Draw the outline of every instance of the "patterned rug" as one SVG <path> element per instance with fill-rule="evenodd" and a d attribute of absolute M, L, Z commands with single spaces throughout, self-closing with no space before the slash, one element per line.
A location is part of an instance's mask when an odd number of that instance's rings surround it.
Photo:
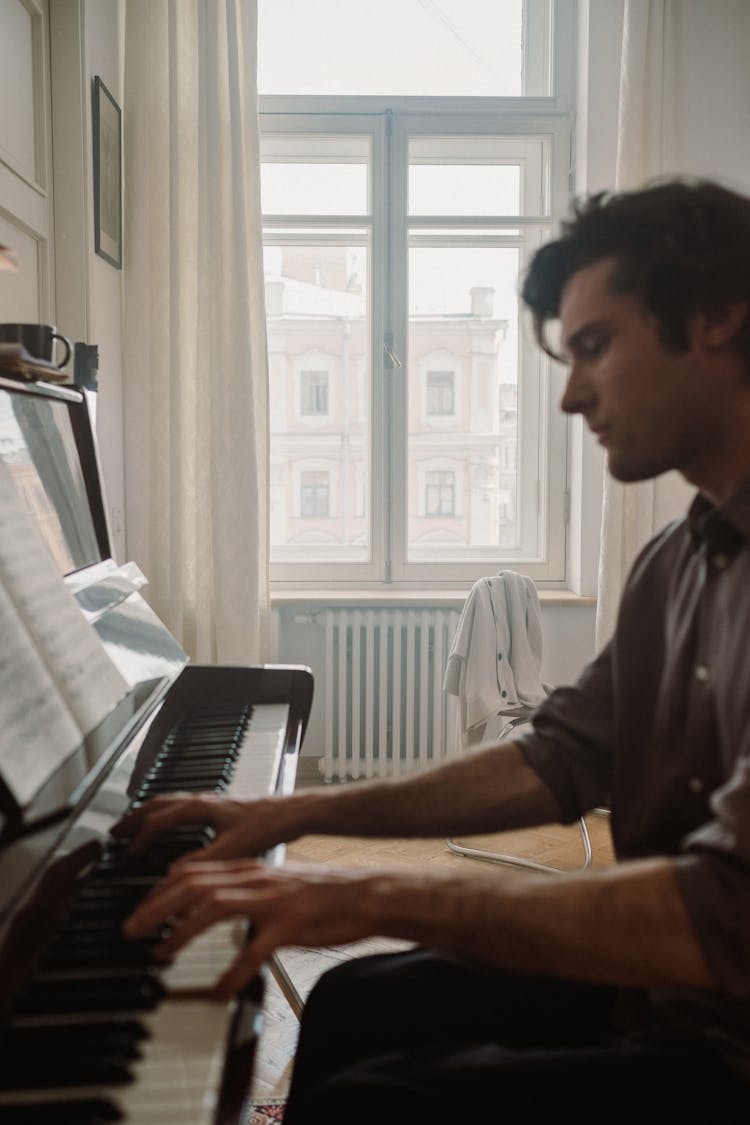
<path fill-rule="evenodd" d="M 246 1125 L 278 1125 L 282 1122 L 285 1104 L 285 1099 L 280 1098 L 276 1099 L 271 1099 L 261 1103 L 254 1103 L 246 1122 Z"/>

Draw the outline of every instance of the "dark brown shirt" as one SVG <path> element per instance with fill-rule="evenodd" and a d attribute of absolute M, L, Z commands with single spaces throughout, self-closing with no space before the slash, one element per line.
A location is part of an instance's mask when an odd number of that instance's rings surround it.
<path fill-rule="evenodd" d="M 575 686 L 558 688 L 536 712 L 533 731 L 522 739 L 523 753 L 558 798 L 564 820 L 571 822 L 593 807 L 608 804 L 617 858 L 674 855 L 683 898 L 722 993 L 676 992 L 650 993 L 654 1018 L 678 1018 L 723 1040 L 750 1078 L 750 482 L 720 510 L 697 496 L 685 520 L 672 524 L 646 546 L 632 569 L 622 599 L 616 632 L 610 644 L 588 665 Z"/>

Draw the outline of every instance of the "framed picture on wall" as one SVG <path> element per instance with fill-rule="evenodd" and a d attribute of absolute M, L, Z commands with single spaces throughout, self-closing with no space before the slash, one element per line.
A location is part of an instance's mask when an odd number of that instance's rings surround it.
<path fill-rule="evenodd" d="M 99 77 L 93 79 L 92 103 L 93 131 L 94 198 L 95 251 L 119 270 L 122 266 L 122 186 L 121 163 L 121 110 Z"/>

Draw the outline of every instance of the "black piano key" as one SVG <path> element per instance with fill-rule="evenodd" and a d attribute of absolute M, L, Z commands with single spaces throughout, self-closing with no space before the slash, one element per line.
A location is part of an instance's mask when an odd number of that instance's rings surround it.
<path fill-rule="evenodd" d="M 208 792 L 213 791 L 218 792 L 227 785 L 224 781 L 213 784 L 202 782 L 189 781 L 180 783 L 180 789 L 189 792 Z M 156 783 L 146 784 L 138 791 L 142 799 L 161 794 L 165 794 L 174 791 L 174 783 L 170 784 L 162 783 Z"/>
<path fill-rule="evenodd" d="M 226 787 L 231 779 L 229 776 L 224 776 L 214 773 L 207 775 L 195 775 L 178 779 L 163 777 L 144 781 L 139 794 L 146 796 L 153 796 L 164 793 L 171 793 L 178 789 L 185 792 L 212 792 Z"/>
<path fill-rule="evenodd" d="M 39 967 L 33 978 L 35 984 L 41 987 L 49 984 L 58 985 L 61 989 L 66 984 L 74 986 L 78 982 L 85 988 L 98 984 L 105 976 L 111 985 L 118 981 L 124 989 L 132 982 L 139 987 L 143 979 L 152 975 L 153 959 L 145 965 L 122 963 L 118 961 L 118 948 L 111 952 L 109 960 L 105 959 L 104 964 L 95 964 L 86 961 L 75 963 L 69 962 L 55 968 Z"/>
<path fill-rule="evenodd" d="M 227 772 L 223 768 L 210 770 L 202 768 L 178 773 L 165 772 L 144 779 L 139 792 L 141 794 L 158 791 L 166 791 L 173 792 L 177 789 L 186 791 L 192 788 L 209 789 L 219 784 L 225 784 L 231 779 L 231 772 Z"/>
<path fill-rule="evenodd" d="M 6 1027 L 0 1040 L 0 1058 L 4 1057 L 5 1044 L 10 1042 L 29 1052 L 36 1051 L 43 1053 L 51 1049 L 77 1051 L 86 1043 L 99 1042 L 116 1046 L 122 1051 L 130 1044 L 135 1052 L 138 1048 L 138 1044 L 150 1038 L 150 1033 L 145 1024 L 139 1020 L 126 1017 L 113 1017 L 89 1021 L 83 1020 L 47 1023 L 25 1023 L 12 1020 Z"/>
<path fill-rule="evenodd" d="M 130 875 L 134 875 L 133 869 L 140 861 L 144 866 L 144 878 L 147 874 L 145 867 L 147 863 L 152 866 L 159 861 L 167 866 L 192 849 L 183 845 L 173 846 L 166 843 L 157 842 L 157 844 L 146 852 L 135 854 L 125 849 L 118 852 L 107 852 L 103 854 L 96 868 L 96 878 L 104 877 L 108 880 L 111 876 L 111 872 L 120 864 L 127 868 Z"/>
<path fill-rule="evenodd" d="M 107 874 L 113 879 L 126 879 L 132 877 L 150 878 L 153 882 L 157 878 L 165 875 L 172 863 L 186 853 L 180 852 L 167 855 L 147 852 L 143 855 L 119 857 L 103 861 L 98 870 L 102 874 Z"/>
<path fill-rule="evenodd" d="M 166 994 L 166 990 L 154 974 L 142 973 L 134 977 L 101 977 L 92 981 L 82 982 L 77 980 L 69 981 L 41 980 L 35 977 L 17 998 L 14 1009 L 16 1015 L 32 1015 L 105 1011 L 145 1011 L 154 1009 Z"/>
<path fill-rule="evenodd" d="M 101 918 L 97 926 L 90 923 L 82 926 L 80 920 L 61 930 L 47 946 L 43 952 L 64 953 L 68 951 L 89 947 L 94 948 L 106 943 L 118 943 L 127 941 L 128 947 L 147 953 L 154 943 L 167 934 L 168 930 L 166 926 L 158 927 L 148 934 L 138 939 L 126 939 L 122 932 L 122 925 L 128 914 L 125 912 Z"/>
<path fill-rule="evenodd" d="M 144 777 L 150 779 L 166 776 L 178 778 L 196 771 L 220 771 L 225 768 L 234 769 L 236 758 L 223 752 L 219 754 L 188 753 L 177 758 L 171 758 L 155 763 Z"/>
<path fill-rule="evenodd" d="M 106 946 L 84 944 L 79 947 L 62 948 L 56 947 L 48 951 L 38 962 L 38 971 L 42 974 L 86 967 L 99 968 L 136 968 L 145 969 L 153 964 L 152 945 L 144 949 L 132 949 L 124 945 L 113 948 Z"/>
<path fill-rule="evenodd" d="M 156 773 L 164 769 L 174 769 L 178 771 L 188 766 L 201 765 L 222 766 L 226 763 L 233 768 L 240 754 L 233 750 L 228 750 L 222 747 L 218 749 L 195 748 L 181 751 L 178 758 L 171 755 L 166 755 L 158 757 L 153 764 L 151 772 Z"/>
<path fill-rule="evenodd" d="M 159 838 L 161 842 L 167 843 L 182 844 L 186 852 L 206 845 L 215 838 L 215 831 L 210 825 L 186 825 L 181 827 L 173 829 Z"/>
<path fill-rule="evenodd" d="M 77 920 L 89 917 L 101 917 L 105 916 L 116 917 L 125 914 L 139 901 L 142 896 L 112 893 L 108 895 L 99 895 L 95 897 L 78 898 L 73 906 L 66 914 L 63 924 L 67 926 L 75 925 Z"/>
<path fill-rule="evenodd" d="M 0 1089 L 7 1092 L 27 1088 L 44 1089 L 105 1083 L 122 1084 L 132 1081 L 133 1067 L 142 1056 L 141 1041 L 146 1032 L 141 1024 L 140 1032 L 110 1023 L 96 1026 L 86 1025 L 84 1035 L 74 1023 L 64 1027 L 29 1027 L 15 1028 L 3 1036 L 0 1048 Z"/>
<path fill-rule="evenodd" d="M 7 1092 L 31 1087 L 37 1089 L 61 1088 L 102 1083 L 109 1085 L 123 1085 L 133 1081 L 133 1058 L 113 1051 L 99 1044 L 91 1044 L 92 1050 L 86 1055 L 73 1056 L 67 1053 L 56 1052 L 43 1058 L 33 1057 L 12 1057 L 3 1059 L 3 1066 L 0 1072 L 0 1090 Z"/>
<path fill-rule="evenodd" d="M 68 927 L 63 927 L 55 937 L 55 945 L 75 944 L 85 940 L 109 940 L 120 935 L 120 929 L 117 918 L 109 917 L 94 917 L 76 919 L 75 924 Z"/>
<path fill-rule="evenodd" d="M 128 967 L 133 968 L 143 965 L 147 967 L 153 963 L 153 943 L 137 945 L 132 951 L 120 933 L 114 933 L 111 942 L 105 939 L 57 942 L 44 951 L 37 965 L 37 972 L 45 972 L 66 969 L 82 968 L 89 964 L 93 967 L 110 963 L 120 969 Z"/>
<path fill-rule="evenodd" d="M 195 780 L 200 781 L 213 782 L 222 778 L 228 780 L 233 771 L 224 762 L 213 766 L 209 763 L 198 763 L 188 766 L 167 767 L 148 775 L 144 780 L 144 785 L 156 783 L 175 785 L 182 785 L 186 782 Z"/>
<path fill-rule="evenodd" d="M 118 841 L 122 846 L 104 849 L 101 856 L 92 880 L 95 890 L 99 885 L 99 879 L 105 867 L 109 869 L 120 860 L 131 865 L 140 861 L 161 859 L 167 866 L 188 852 L 200 849 L 213 838 L 213 833 L 206 833 L 183 840 L 172 840 L 164 838 L 155 841 L 146 853 L 141 853 L 136 857 L 130 850 L 130 839 Z M 108 878 L 102 878 L 101 891 L 109 889 Z"/>
<path fill-rule="evenodd" d="M 98 867 L 91 881 L 87 884 L 85 890 L 81 892 L 82 895 L 102 893 L 109 894 L 122 891 L 124 895 L 131 894 L 135 896 L 146 894 L 153 884 L 153 878 L 145 875 L 141 877 L 131 875 L 127 880 L 119 883 L 111 879 L 111 874 L 102 875 Z"/>
<path fill-rule="evenodd" d="M 231 733 L 224 733 L 206 730 L 187 732 L 167 739 L 164 744 L 164 757 L 177 757 L 182 752 L 201 748 L 209 751 L 213 749 L 227 751 L 238 747 L 244 736 L 244 731 L 235 731 Z"/>
<path fill-rule="evenodd" d="M 30 1103 L 26 1101 L 20 1102 L 3 1102 L 0 1111 L 3 1120 L 14 1125 L 107 1125 L 124 1120 L 124 1115 L 110 1099 L 100 1097 L 78 1098 L 68 1099 L 58 1098 Z"/>
<path fill-rule="evenodd" d="M 208 768 L 220 768 L 225 765 L 233 766 L 239 756 L 236 748 L 220 745 L 215 747 L 191 746 L 157 758 L 151 766 L 150 773 L 155 775 L 161 772 L 187 772 L 191 769 L 203 767 Z"/>
<path fill-rule="evenodd" d="M 163 748 L 167 749 L 179 745 L 204 743 L 217 745 L 221 742 L 227 745 L 240 741 L 245 736 L 246 726 L 243 722 L 222 728 L 211 724 L 186 726 L 175 730 L 164 740 Z"/>

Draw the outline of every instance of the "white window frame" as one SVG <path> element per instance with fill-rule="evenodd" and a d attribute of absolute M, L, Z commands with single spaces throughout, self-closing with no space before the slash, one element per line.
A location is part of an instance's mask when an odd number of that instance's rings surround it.
<path fill-rule="evenodd" d="M 563 372 L 541 354 L 525 321 L 519 341 L 528 374 L 519 390 L 519 414 L 538 428 L 539 440 L 533 464 L 523 465 L 524 495 L 517 497 L 518 511 L 535 511 L 535 550 L 523 543 L 515 550 L 497 549 L 491 559 L 484 548 L 463 560 L 409 562 L 407 555 L 407 490 L 402 483 L 408 479 L 406 385 L 388 356 L 406 357 L 408 333 L 406 265 L 392 261 L 392 239 L 375 237 L 370 239 L 370 283 L 368 293 L 371 334 L 370 494 L 368 498 L 372 541 L 368 562 L 272 562 L 272 586 L 279 589 L 393 585 L 402 589 L 461 586 L 504 566 L 519 570 L 545 587 L 566 587 L 566 540 L 569 504 L 568 427 L 557 406 L 563 385 Z M 545 136 L 547 144 L 546 186 L 551 209 L 537 219 L 523 218 L 524 226 L 538 226 L 541 242 L 552 233 L 557 218 L 566 210 L 573 183 L 573 117 L 575 74 L 575 0 L 554 0 L 553 94 L 548 97 L 481 99 L 400 98 L 260 97 L 261 133 L 348 133 L 370 137 L 372 169 L 369 215 L 325 216 L 318 224 L 323 228 L 382 230 L 387 218 L 391 228 L 407 229 L 407 195 L 389 200 L 383 162 L 390 161 L 390 183 L 406 183 L 408 136 L 448 135 Z M 267 229 L 309 225 L 310 216 L 265 217 Z M 374 290 L 372 277 L 389 277 L 389 293 Z M 525 447 L 519 432 L 519 451 Z"/>

